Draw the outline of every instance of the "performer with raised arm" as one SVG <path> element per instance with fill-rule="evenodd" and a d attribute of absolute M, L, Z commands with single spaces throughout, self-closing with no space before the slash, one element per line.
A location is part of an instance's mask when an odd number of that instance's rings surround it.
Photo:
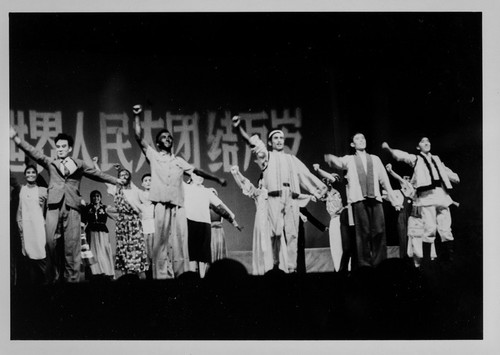
<path fill-rule="evenodd" d="M 341 231 L 340 219 L 340 215 L 344 209 L 341 196 L 338 190 L 336 190 L 332 185 L 340 180 L 340 176 L 335 173 L 329 173 L 320 168 L 319 164 L 313 164 L 313 168 L 322 178 L 328 188 L 326 195 L 321 200 L 325 202 L 327 211 L 330 215 L 329 232 L 329 236 L 330 248 L 335 271 L 340 271 L 343 252 L 343 245 L 348 243 L 343 243 Z"/>
<path fill-rule="evenodd" d="M 452 241 L 454 240 L 451 228 L 451 217 L 449 206 L 455 204 L 448 193 L 452 188 L 452 183 L 460 183 L 458 175 L 447 167 L 443 163 L 438 156 L 431 154 L 431 144 L 429 138 L 423 136 L 417 145 L 418 154 L 410 154 L 404 151 L 391 148 L 385 141 L 382 145 L 382 148 L 388 150 L 397 161 L 401 161 L 413 167 L 414 171 L 411 180 L 416 189 L 416 199 L 415 204 L 420 207 L 424 228 L 422 240 L 423 242 L 423 256 L 424 260 L 430 260 L 431 245 L 435 241 L 436 231 L 440 236 L 445 254 L 451 261 L 453 253 Z"/>
<path fill-rule="evenodd" d="M 262 185 L 262 179 L 259 179 L 258 187 L 256 187 L 245 177 L 240 172 L 238 166 L 231 166 L 231 172 L 236 183 L 241 189 L 243 194 L 253 199 L 256 205 L 256 209 L 253 232 L 252 255 L 252 275 L 263 275 L 274 268 L 278 268 L 288 274 L 288 253 L 286 248 L 275 249 L 276 242 L 273 247 L 271 236 L 271 229 L 270 222 L 271 218 L 268 203 L 268 191 Z M 285 238 L 282 233 L 280 244 L 285 244 Z"/>
<path fill-rule="evenodd" d="M 390 202 L 397 210 L 403 208 L 395 200 L 392 188 L 386 171 L 380 159 L 376 156 L 366 152 L 366 140 L 363 134 L 357 132 L 352 138 L 351 145 L 355 150 L 355 154 L 340 157 L 330 154 L 325 154 L 325 162 L 334 167 L 347 171 L 346 177 L 348 181 L 347 189 L 348 203 L 352 205 L 356 234 L 357 266 L 376 266 L 387 258 L 385 224 L 380 185 L 387 191 Z"/>
<path fill-rule="evenodd" d="M 69 156 L 73 149 L 73 138 L 67 134 L 61 133 L 54 139 L 57 153 L 57 159 L 48 157 L 26 142 L 22 141 L 18 136 L 16 131 L 11 126 L 10 131 L 10 137 L 16 145 L 32 158 L 47 169 L 49 174 L 48 201 L 48 208 L 46 216 L 47 260 L 47 283 L 53 283 L 61 279 L 61 274 L 66 282 L 80 282 L 81 254 L 81 242 L 80 238 L 81 226 L 81 196 L 79 191 L 81 179 L 85 176 L 93 180 L 115 184 L 124 184 L 124 179 L 117 178 L 99 171 L 89 165 L 83 161 Z"/>
<path fill-rule="evenodd" d="M 408 256 L 412 257 L 416 266 L 420 266 L 420 260 L 422 257 L 422 251 L 421 238 L 416 239 L 408 235 L 408 220 L 413 210 L 413 201 L 415 194 L 415 190 L 410 181 L 408 176 L 402 177 L 394 171 L 391 164 L 387 164 L 386 169 L 390 175 L 398 181 L 401 188 L 394 191 L 395 199 L 404 207 L 397 213 L 397 231 L 399 239 L 399 250 L 400 258 L 404 258 Z M 418 213 L 416 205 L 413 217 L 416 217 Z M 433 245 L 433 252 L 435 258 L 435 251 Z"/>
<path fill-rule="evenodd" d="M 155 206 L 155 229 L 153 245 L 153 279 L 163 279 L 176 277 L 189 269 L 189 261 L 187 231 L 187 223 L 184 204 L 183 174 L 190 175 L 194 172 L 203 178 L 215 181 L 224 186 L 226 181 L 196 168 L 174 154 L 173 145 L 173 136 L 168 130 L 163 129 L 156 135 L 156 150 L 141 138 L 140 115 L 142 111 L 142 105 L 135 105 L 133 109 L 135 120 L 135 133 L 137 142 L 150 163 L 151 171 L 151 179 L 150 198 Z M 173 272 L 168 269 L 171 262 L 173 268 Z"/>
<path fill-rule="evenodd" d="M 249 137 L 241 125 L 240 116 L 234 116 L 233 125 L 237 130 L 239 134 L 251 148 L 252 152 L 256 157 L 256 161 L 262 171 L 262 187 L 268 191 L 269 219 L 273 248 L 278 250 L 282 247 L 280 240 L 284 233 L 288 255 L 288 263 L 287 267 L 290 272 L 295 272 L 297 267 L 297 245 L 299 222 L 299 204 L 297 198 L 301 191 L 301 187 L 317 198 L 322 197 L 328 188 L 315 176 L 309 170 L 297 157 L 284 152 L 284 133 L 280 130 L 272 130 L 268 136 L 268 144 L 271 150 L 267 149 L 263 141 L 256 135 Z"/>

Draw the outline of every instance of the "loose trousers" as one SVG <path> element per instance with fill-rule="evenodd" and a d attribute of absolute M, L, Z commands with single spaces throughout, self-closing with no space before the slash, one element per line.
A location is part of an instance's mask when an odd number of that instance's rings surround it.
<path fill-rule="evenodd" d="M 435 241 L 436 232 L 438 232 L 441 238 L 442 242 L 450 241 L 454 240 L 451 230 L 451 223 L 452 223 L 450 211 L 448 206 L 442 205 L 434 205 L 430 206 L 421 206 L 421 213 L 424 224 L 424 229 L 423 242 L 432 243 Z"/>
<path fill-rule="evenodd" d="M 297 268 L 297 245 L 299 222 L 299 207 L 297 201 L 292 198 L 292 194 L 288 188 L 284 188 L 280 196 L 268 198 L 269 218 L 269 224 L 271 227 L 271 238 L 272 238 L 275 262 L 276 264 L 280 248 L 286 247 L 288 256 L 288 271 L 295 271 Z M 285 234 L 286 242 L 286 246 L 280 245 L 280 239 L 279 237 L 283 235 L 283 231 Z"/>
<path fill-rule="evenodd" d="M 184 208 L 169 204 L 155 203 L 155 232 L 153 238 L 152 269 L 152 274 L 154 279 L 164 279 L 176 277 L 189 270 L 188 238 L 187 227 L 187 221 Z"/>
<path fill-rule="evenodd" d="M 80 282 L 81 266 L 81 217 L 80 212 L 67 206 L 63 203 L 54 208 L 49 208 L 46 214 L 46 233 L 47 243 L 46 247 L 47 255 L 47 263 L 46 274 L 48 283 L 53 283 L 59 281 L 63 275 L 65 282 Z"/>
<path fill-rule="evenodd" d="M 377 266 L 381 262 L 387 258 L 387 253 L 385 227 L 385 222 L 382 203 L 374 199 L 366 199 L 352 204 L 353 213 L 354 217 L 356 234 L 356 241 L 357 259 L 358 267 L 367 266 Z"/>

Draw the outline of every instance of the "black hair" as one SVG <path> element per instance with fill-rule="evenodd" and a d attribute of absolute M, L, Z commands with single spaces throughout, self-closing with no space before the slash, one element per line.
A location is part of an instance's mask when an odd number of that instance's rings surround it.
<path fill-rule="evenodd" d="M 58 141 L 61 140 L 65 140 L 68 142 L 68 146 L 71 147 L 73 147 L 74 143 L 73 137 L 72 137 L 69 135 L 64 133 L 60 133 L 55 137 L 54 142 L 57 144 Z"/>
<path fill-rule="evenodd" d="M 96 190 L 94 190 L 90 193 L 90 197 L 92 200 L 93 196 L 98 195 L 101 197 L 102 200 L 102 195 L 100 191 Z"/>
<path fill-rule="evenodd" d="M 360 134 L 364 136 L 364 134 L 358 131 L 359 132 L 355 132 L 352 136 L 351 134 L 350 141 L 350 143 L 353 143 L 354 142 L 354 138 L 355 136 Z"/>
<path fill-rule="evenodd" d="M 141 178 L 141 182 L 147 177 L 151 177 L 151 174 L 149 173 L 145 173 Z"/>
<path fill-rule="evenodd" d="M 32 164 L 27 164 L 25 169 L 24 170 L 24 174 L 25 176 L 28 169 L 32 169 L 36 171 L 34 172 L 36 172 L 38 176 L 38 172 L 36 166 Z"/>
<path fill-rule="evenodd" d="M 157 133 L 155 141 L 157 145 L 159 143 L 160 137 L 163 133 L 167 133 L 171 135 L 170 131 L 166 129 L 163 129 L 161 130 Z"/>

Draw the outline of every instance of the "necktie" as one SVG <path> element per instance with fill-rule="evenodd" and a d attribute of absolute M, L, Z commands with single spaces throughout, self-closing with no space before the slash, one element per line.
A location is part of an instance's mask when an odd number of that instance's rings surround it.
<path fill-rule="evenodd" d="M 67 166 L 66 165 L 67 161 L 65 160 L 64 159 L 62 163 L 63 165 L 63 170 L 64 170 L 63 172 L 65 177 L 67 177 L 70 173 L 70 172 Z"/>

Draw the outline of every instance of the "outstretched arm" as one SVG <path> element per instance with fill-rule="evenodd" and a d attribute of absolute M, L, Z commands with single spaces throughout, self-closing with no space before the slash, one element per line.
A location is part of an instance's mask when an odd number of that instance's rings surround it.
<path fill-rule="evenodd" d="M 383 142 L 381 147 L 383 148 L 381 149 L 387 150 L 392 156 L 392 157 L 398 161 L 402 161 L 412 166 L 414 166 L 416 162 L 416 156 L 412 154 L 410 154 L 402 150 L 396 149 L 390 147 L 387 142 Z"/>
<path fill-rule="evenodd" d="M 335 167 L 338 169 L 344 169 L 344 165 L 340 157 L 336 156 L 332 154 L 325 154 L 324 157 L 325 162 L 331 167 Z"/>
<path fill-rule="evenodd" d="M 331 181 L 332 182 L 338 181 L 340 180 L 340 176 L 338 174 L 334 173 L 329 173 L 323 170 L 319 167 L 319 164 L 313 164 L 313 169 L 322 177 Z"/>
<path fill-rule="evenodd" d="M 46 168 L 50 163 L 51 159 L 46 156 L 41 152 L 27 142 L 23 141 L 19 138 L 18 134 L 12 126 L 10 126 L 10 137 L 17 146 L 21 149 L 29 156 L 40 164 Z"/>
<path fill-rule="evenodd" d="M 218 183 L 222 186 L 226 186 L 227 185 L 227 181 L 223 178 L 220 178 L 216 176 L 206 172 L 200 169 L 196 168 L 193 171 L 195 174 L 205 179 L 213 181 Z"/>
<path fill-rule="evenodd" d="M 141 137 L 140 115 L 142 113 L 143 109 L 141 105 L 134 105 L 133 107 L 134 119 L 134 128 L 135 136 L 136 140 L 140 147 L 143 153 L 146 155 L 146 152 L 148 145 Z"/>
<path fill-rule="evenodd" d="M 95 156 L 92 160 L 92 167 L 84 163 L 83 166 L 83 171 L 86 176 L 91 179 L 97 181 L 103 182 L 107 185 L 109 191 L 109 187 L 115 185 L 115 184 L 124 185 L 126 181 L 121 178 L 115 178 L 115 177 L 105 173 L 100 168 L 98 163 L 99 159 Z"/>

